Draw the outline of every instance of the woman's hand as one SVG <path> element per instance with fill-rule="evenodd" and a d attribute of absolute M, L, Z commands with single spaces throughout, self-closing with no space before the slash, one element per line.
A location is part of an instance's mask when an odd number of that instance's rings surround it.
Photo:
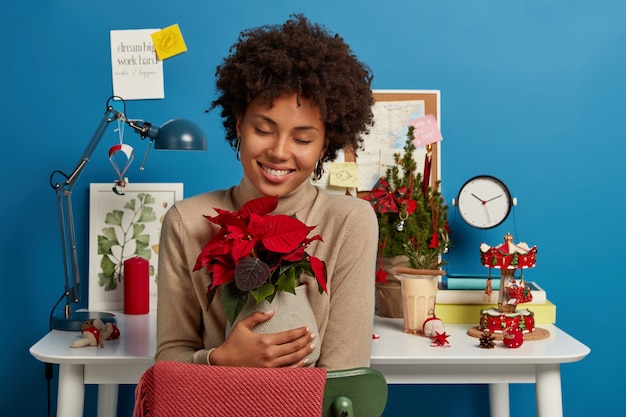
<path fill-rule="evenodd" d="M 316 336 L 305 326 L 278 333 L 268 334 L 257 334 L 252 331 L 255 326 L 272 318 L 274 314 L 273 310 L 265 313 L 257 312 L 238 322 L 224 343 L 210 352 L 210 364 L 215 365 L 258 367 L 302 367 L 307 365 L 307 356 L 314 350 L 315 346 L 313 341 Z"/>

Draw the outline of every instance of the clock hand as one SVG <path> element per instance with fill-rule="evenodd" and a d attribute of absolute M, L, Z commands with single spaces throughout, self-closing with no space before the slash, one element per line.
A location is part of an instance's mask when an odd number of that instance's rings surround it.
<path fill-rule="evenodd" d="M 487 202 L 483 200 L 474 194 L 472 192 L 471 195 L 480 201 L 481 201 L 481 202 L 483 205 Z"/>
<path fill-rule="evenodd" d="M 485 216 L 486 214 L 488 224 L 491 224 L 491 220 L 489 214 L 486 204 L 483 203 L 483 207 L 485 212 Z"/>
<path fill-rule="evenodd" d="M 486 203 L 490 201 L 491 201 L 503 196 L 502 194 L 500 195 L 499 195 L 490 199 L 487 200 L 483 203 Z"/>

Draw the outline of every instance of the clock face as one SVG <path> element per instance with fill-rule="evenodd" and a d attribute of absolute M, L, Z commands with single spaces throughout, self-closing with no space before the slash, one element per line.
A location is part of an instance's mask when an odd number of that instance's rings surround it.
<path fill-rule="evenodd" d="M 458 195 L 457 202 L 459 213 L 463 220 L 471 226 L 482 229 L 492 228 L 502 223 L 509 215 L 512 205 L 512 199 L 509 191 L 503 182 L 494 177 L 485 175 L 470 178 L 461 188 Z"/>

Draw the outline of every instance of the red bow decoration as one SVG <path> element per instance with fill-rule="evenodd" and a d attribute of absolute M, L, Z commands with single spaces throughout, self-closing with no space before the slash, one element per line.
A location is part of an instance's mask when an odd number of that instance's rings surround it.
<path fill-rule="evenodd" d="M 417 202 L 408 197 L 408 190 L 406 186 L 398 189 L 394 192 L 390 192 L 388 183 L 384 178 L 380 177 L 374 187 L 368 195 L 364 197 L 365 200 L 370 202 L 377 213 L 382 214 L 390 212 L 395 213 L 399 213 L 402 206 L 406 203 L 406 213 L 409 215 L 414 212 L 417 207 Z"/>

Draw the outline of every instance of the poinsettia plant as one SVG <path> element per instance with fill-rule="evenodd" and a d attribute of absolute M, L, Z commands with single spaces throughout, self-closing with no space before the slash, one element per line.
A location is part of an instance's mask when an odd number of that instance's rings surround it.
<path fill-rule="evenodd" d="M 279 290 L 295 294 L 295 288 L 300 282 L 300 276 L 304 273 L 316 278 L 320 293 L 327 291 L 325 262 L 305 252 L 311 242 L 322 239 L 320 235 L 308 236 L 316 226 L 308 226 L 293 216 L 279 214 L 271 215 L 278 205 L 278 197 L 268 196 L 247 201 L 236 213 L 216 208 L 217 216 L 203 216 L 211 222 L 220 226 L 218 233 L 211 238 L 197 258 L 194 271 L 206 268 L 206 273 L 212 277 L 212 283 L 207 289 L 207 295 L 223 284 L 221 300 L 229 322 L 233 323 L 251 296 L 259 303 L 264 300 L 271 302 Z"/>

